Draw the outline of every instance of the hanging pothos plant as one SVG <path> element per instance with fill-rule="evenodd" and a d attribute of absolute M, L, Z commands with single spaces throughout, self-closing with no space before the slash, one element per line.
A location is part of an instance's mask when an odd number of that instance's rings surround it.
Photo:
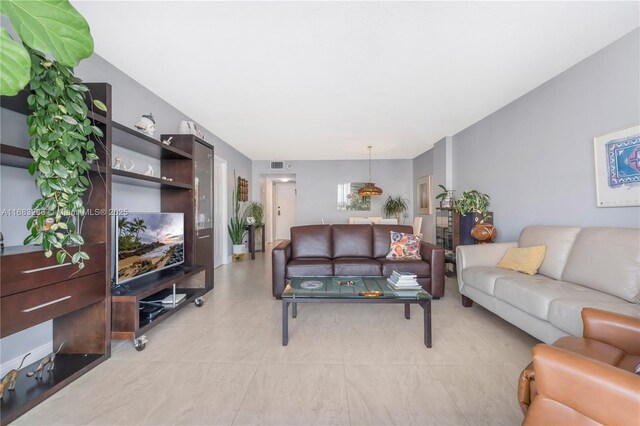
<path fill-rule="evenodd" d="M 104 133 L 87 118 L 88 109 L 84 98 L 89 89 L 73 76 L 71 68 L 48 59 L 41 53 L 29 49 L 32 73 L 29 86 L 31 91 L 27 101 L 32 114 L 27 117 L 30 137 L 30 153 L 34 160 L 29 167 L 29 172 L 34 175 L 38 172 L 35 182 L 42 196 L 31 205 L 38 213 L 34 219 L 30 219 L 27 224 L 30 233 L 23 244 L 41 243 L 47 258 L 57 249 L 56 258 L 59 263 L 64 263 L 68 256 L 81 270 L 89 256 L 81 250 L 72 254 L 64 247 L 75 244 L 81 246 L 84 242 L 74 219 L 84 216 L 83 196 L 91 184 L 87 176 L 90 168 L 89 161 L 99 160 L 91 136 L 102 137 Z M 97 107 L 104 109 L 104 103 L 93 101 Z M 45 224 L 51 217 L 54 222 Z"/>
<path fill-rule="evenodd" d="M 8 17 L 20 40 L 15 41 L 7 30 L 0 28 L 0 95 L 13 96 L 29 84 L 28 106 L 31 112 L 27 119 L 30 137 L 30 153 L 34 161 L 28 168 L 42 196 L 32 206 L 38 213 L 27 222 L 29 233 L 23 244 L 41 243 L 46 257 L 52 256 L 55 250 L 57 262 L 62 263 L 68 258 L 81 269 L 89 256 L 80 248 L 72 254 L 67 248 L 71 245 L 81 246 L 84 242 L 80 234 L 81 220 L 73 221 L 86 213 L 82 197 L 92 184 L 88 178 L 89 162 L 98 159 L 93 138 L 99 143 L 103 132 L 87 118 L 88 109 L 85 100 L 88 89 L 73 74 L 72 68 L 93 53 L 93 41 L 87 22 L 67 0 L 28 1 L 14 0 L 0 0 L 0 13 Z M 103 103 L 95 100 L 92 105 L 107 110 Z"/>

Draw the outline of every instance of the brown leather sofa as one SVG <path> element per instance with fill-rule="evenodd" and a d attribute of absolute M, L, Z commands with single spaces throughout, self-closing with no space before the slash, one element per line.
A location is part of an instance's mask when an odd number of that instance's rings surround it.
<path fill-rule="evenodd" d="M 421 286 L 435 298 L 443 297 L 444 293 L 444 250 L 434 245 L 422 242 L 421 247 L 421 260 L 391 260 L 385 258 L 390 249 L 390 231 L 409 233 L 413 233 L 412 226 L 368 224 L 360 225 L 314 225 L 291 227 L 291 240 L 281 241 L 272 251 L 272 295 L 279 299 L 284 289 L 286 280 L 296 276 L 382 276 L 387 277 L 395 270 L 415 273 Z"/>
<path fill-rule="evenodd" d="M 585 307 L 582 312 L 584 327 L 584 337 L 567 336 L 559 339 L 551 345 L 537 344 L 533 350 L 533 361 L 521 374 L 518 389 L 518 396 L 521 407 L 526 416 L 523 424 L 529 425 L 556 424 L 616 424 L 623 425 L 637 424 L 640 420 L 640 376 L 633 373 L 640 360 L 640 319 L 628 316 Z"/>

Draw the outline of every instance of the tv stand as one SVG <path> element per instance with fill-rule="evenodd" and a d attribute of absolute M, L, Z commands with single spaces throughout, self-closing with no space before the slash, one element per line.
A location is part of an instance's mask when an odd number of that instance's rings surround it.
<path fill-rule="evenodd" d="M 197 307 L 201 307 L 204 303 L 203 295 L 207 292 L 204 266 L 177 266 L 161 271 L 128 281 L 127 283 L 112 290 L 112 338 L 117 339 L 132 339 L 137 350 L 143 350 L 148 340 L 144 333 L 153 327 L 193 302 Z M 140 305 L 148 303 L 143 300 L 151 296 L 159 300 L 169 296 L 175 292 L 186 294 L 185 300 L 175 305 L 166 305 L 164 312 L 152 319 L 141 318 L 139 313 Z"/>

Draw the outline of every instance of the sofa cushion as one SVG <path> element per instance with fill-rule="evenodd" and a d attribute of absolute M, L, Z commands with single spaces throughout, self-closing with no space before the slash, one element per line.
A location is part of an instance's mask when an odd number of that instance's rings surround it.
<path fill-rule="evenodd" d="M 409 234 L 413 233 L 413 229 L 411 226 L 401 225 L 385 225 L 376 224 L 372 225 L 373 231 L 373 258 L 384 258 L 390 252 L 391 235 L 391 231 L 405 233 Z"/>
<path fill-rule="evenodd" d="M 333 258 L 352 257 L 360 257 L 373 258 L 372 254 L 373 250 L 372 243 L 372 226 L 368 224 L 354 224 L 350 225 L 331 225 L 332 232 Z"/>
<path fill-rule="evenodd" d="M 583 328 L 581 313 L 584 307 L 590 307 L 640 318 L 640 305 L 627 302 L 608 294 L 589 289 L 589 297 L 577 298 L 559 298 L 551 303 L 548 317 L 548 321 L 556 327 L 566 332 L 575 336 L 582 336 Z"/>
<path fill-rule="evenodd" d="M 344 257 L 342 258 L 337 258 L 333 259 L 334 275 L 337 276 L 381 276 L 381 264 L 374 259 L 362 257 Z M 354 224 L 349 226 L 355 226 Z"/>
<path fill-rule="evenodd" d="M 530 226 L 524 228 L 519 236 L 518 247 L 527 247 L 539 245 L 546 245 L 546 255 L 538 271 L 539 274 L 555 279 L 560 280 L 568 258 L 575 240 L 581 228 L 573 227 L 551 226 Z"/>
<path fill-rule="evenodd" d="M 471 266 L 463 269 L 462 274 L 463 285 L 472 287 L 488 295 L 494 296 L 494 286 L 497 279 L 507 277 L 519 277 L 523 275 L 518 272 L 503 269 L 492 266 Z"/>
<path fill-rule="evenodd" d="M 389 259 L 406 259 L 421 260 L 422 258 L 420 252 L 421 248 L 420 237 L 419 235 L 396 232 L 391 231 L 390 234 L 390 250 L 386 257 Z"/>
<path fill-rule="evenodd" d="M 333 276 L 333 264 L 330 259 L 318 258 L 301 258 L 297 259 L 293 259 L 288 262 L 286 268 L 286 278 L 309 276 L 311 277 L 316 276 Z"/>
<path fill-rule="evenodd" d="M 574 245 L 562 277 L 564 281 L 572 282 L 606 293 L 616 296 L 629 302 L 640 303 L 640 229 L 628 228 L 585 228 L 579 234 Z"/>
<path fill-rule="evenodd" d="M 419 277 L 430 277 L 431 273 L 431 268 L 429 263 L 422 260 L 400 259 L 377 258 L 376 260 L 382 265 L 382 275 L 386 277 L 391 275 L 393 271 L 403 272 L 407 272 L 415 274 Z"/>
<path fill-rule="evenodd" d="M 332 258 L 331 245 L 331 225 L 307 225 L 305 226 L 291 227 L 291 236 L 292 258 Z"/>
<path fill-rule="evenodd" d="M 537 272 L 544 258 L 546 246 L 542 245 L 543 246 L 519 247 L 509 247 L 506 253 L 498 263 L 496 267 L 512 270 L 530 275 L 535 275 Z"/>
<path fill-rule="evenodd" d="M 501 278 L 496 281 L 494 294 L 497 298 L 518 308 L 531 315 L 543 320 L 547 320 L 551 304 L 555 299 L 597 300 L 602 297 L 608 298 L 609 296 L 575 284 L 556 280 L 541 275 L 529 276 L 520 273 L 520 277 Z"/>

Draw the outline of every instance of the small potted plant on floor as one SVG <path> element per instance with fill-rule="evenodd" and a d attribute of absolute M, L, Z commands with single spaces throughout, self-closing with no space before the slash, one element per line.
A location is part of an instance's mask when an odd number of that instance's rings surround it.
<path fill-rule="evenodd" d="M 465 240 L 469 235 L 481 243 L 488 243 L 493 241 L 496 236 L 496 231 L 493 224 L 486 222 L 492 217 L 488 211 L 490 196 L 475 190 L 463 192 L 461 197 L 455 204 L 454 210 L 462 216 L 461 223 L 461 244 L 470 244 Z"/>
<path fill-rule="evenodd" d="M 386 218 L 395 217 L 397 220 L 400 224 L 400 217 L 406 213 L 408 209 L 408 200 L 400 195 L 394 196 L 390 195 L 384 203 L 382 207 L 382 211 Z"/>
<path fill-rule="evenodd" d="M 234 204 L 234 210 L 228 226 L 229 235 L 233 245 L 233 260 L 243 260 L 246 249 L 244 243 L 244 239 L 246 232 L 247 221 L 244 213 L 241 214 L 241 204 L 237 188 L 234 188 L 232 195 L 232 200 Z M 234 180 L 235 182 L 235 175 Z"/>

